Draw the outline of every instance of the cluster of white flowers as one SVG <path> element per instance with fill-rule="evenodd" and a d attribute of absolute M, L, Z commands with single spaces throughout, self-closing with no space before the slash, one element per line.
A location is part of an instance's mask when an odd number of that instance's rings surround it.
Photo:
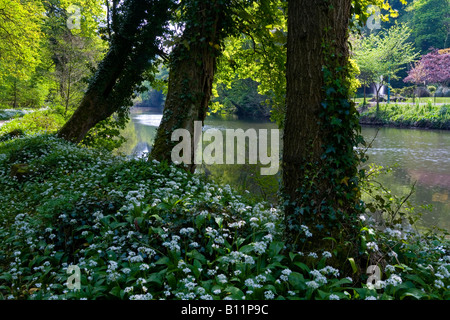
<path fill-rule="evenodd" d="M 250 290 L 251 287 L 251 290 L 247 291 L 247 294 L 249 294 L 253 293 L 253 289 L 262 288 L 264 283 L 267 279 L 264 275 L 258 275 L 254 278 L 250 278 L 246 279 L 244 283 Z"/>
<path fill-rule="evenodd" d="M 393 238 L 402 239 L 404 238 L 401 231 L 397 229 L 392 229 L 388 227 L 383 230 L 391 237 Z"/>
<path fill-rule="evenodd" d="M 231 228 L 236 228 L 238 229 L 243 227 L 246 223 L 244 220 L 241 220 L 236 222 L 230 223 L 227 225 Z"/>
<path fill-rule="evenodd" d="M 250 265 L 255 264 L 255 259 L 251 256 L 238 251 L 231 251 L 228 255 L 224 256 L 223 255 L 222 261 L 225 263 L 235 264 L 239 263 L 250 264 Z"/>
<path fill-rule="evenodd" d="M 179 233 L 182 235 L 186 235 L 188 236 L 194 233 L 195 233 L 195 229 L 191 227 L 187 227 L 189 228 L 184 228 L 180 229 Z"/>
<path fill-rule="evenodd" d="M 263 254 L 266 250 L 267 246 L 267 243 L 263 241 L 259 241 L 261 242 L 256 242 L 252 243 L 253 249 L 255 253 L 259 255 Z"/>
<path fill-rule="evenodd" d="M 388 285 L 391 285 L 395 287 L 399 285 L 403 282 L 401 277 L 399 275 L 395 274 L 391 274 L 389 278 L 383 281 L 384 280 L 378 280 L 377 283 L 380 288 L 384 288 Z"/>
<path fill-rule="evenodd" d="M 264 296 L 267 300 L 271 300 L 275 298 L 275 294 L 270 290 L 264 292 Z"/>
<path fill-rule="evenodd" d="M 152 300 L 153 298 L 152 294 L 150 293 L 146 293 L 144 294 L 140 294 L 132 295 L 128 298 L 131 300 Z"/>
<path fill-rule="evenodd" d="M 286 268 L 287 269 L 283 269 L 282 273 L 281 271 L 280 279 L 283 281 L 288 281 L 289 276 L 292 272 L 291 270 Z"/>
<path fill-rule="evenodd" d="M 174 251 L 180 251 L 180 246 L 179 242 L 178 242 L 180 238 L 178 236 L 174 235 L 172 236 L 172 241 L 167 241 L 162 243 L 162 246 L 167 247 L 169 250 Z"/>
<path fill-rule="evenodd" d="M 224 284 L 228 282 L 227 276 L 223 274 L 219 274 L 218 276 L 217 274 L 217 279 L 219 283 Z"/>
<path fill-rule="evenodd" d="M 304 233 L 306 237 L 312 237 L 312 234 L 309 229 L 306 225 L 301 225 L 300 227 L 301 229 Z"/>
<path fill-rule="evenodd" d="M 367 249 L 374 251 L 378 251 L 379 249 L 377 243 L 373 242 L 367 242 L 366 247 L 367 245 Z"/>

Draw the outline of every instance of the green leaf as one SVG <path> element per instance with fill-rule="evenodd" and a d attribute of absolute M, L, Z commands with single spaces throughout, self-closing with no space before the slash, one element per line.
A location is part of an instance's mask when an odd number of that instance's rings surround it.
<path fill-rule="evenodd" d="M 297 272 L 291 272 L 288 277 L 288 280 L 291 285 L 296 289 L 302 290 L 306 289 L 305 280 L 302 274 L 301 274 Z"/>
<path fill-rule="evenodd" d="M 195 224 L 198 229 L 200 229 L 201 226 L 205 223 L 206 217 L 205 215 L 198 215 L 195 219 Z"/>
<path fill-rule="evenodd" d="M 117 297 L 119 297 L 120 299 L 121 293 L 121 288 L 118 286 L 114 287 L 112 290 L 111 289 L 109 293 L 114 296 Z"/>
<path fill-rule="evenodd" d="M 329 297 L 330 293 L 323 291 L 319 289 L 317 291 L 319 295 L 320 299 L 317 300 L 328 300 L 328 295 Z"/>
<path fill-rule="evenodd" d="M 11 282 L 12 280 L 12 275 L 9 273 L 4 273 L 4 274 L 0 276 L 0 279 L 3 279 L 7 281 L 7 282 Z"/>
<path fill-rule="evenodd" d="M 171 260 L 167 257 L 165 256 L 159 259 L 159 260 L 154 263 L 157 265 L 168 265 L 170 261 Z"/>
<path fill-rule="evenodd" d="M 157 273 L 153 273 L 147 278 L 147 282 L 153 282 L 159 284 L 157 285 L 162 285 L 163 283 L 163 276 L 166 271 L 166 270 L 161 271 L 163 272 Z"/>
<path fill-rule="evenodd" d="M 168 282 L 168 283 L 172 288 L 176 288 L 177 286 L 177 280 L 173 273 L 171 271 L 170 273 L 166 273 L 166 278 Z"/>
<path fill-rule="evenodd" d="M 401 299 L 405 298 L 406 297 L 412 297 L 418 300 L 423 299 L 421 298 L 427 297 L 427 294 L 420 290 L 421 289 L 413 288 L 409 288 L 403 295 L 402 293 Z"/>
<path fill-rule="evenodd" d="M 223 218 L 221 217 L 215 217 L 215 219 L 214 219 L 217 224 L 219 227 L 220 228 L 222 228 L 223 224 Z"/>
<path fill-rule="evenodd" d="M 294 266 L 295 265 L 307 273 L 309 273 L 311 271 L 309 267 L 305 264 L 301 262 L 294 262 Z"/>
<path fill-rule="evenodd" d="M 343 285 L 344 284 L 351 284 L 352 282 L 352 281 L 346 278 L 342 278 L 344 279 L 341 279 L 333 283 L 330 287 L 330 288 L 333 287 L 339 287 Z M 341 288 L 344 289 L 346 288 Z"/>
<path fill-rule="evenodd" d="M 418 283 L 423 286 L 426 287 L 427 285 L 421 277 L 415 274 L 406 274 L 404 277 L 407 279 L 411 280 Z"/>
<path fill-rule="evenodd" d="M 199 269 L 203 268 L 202 267 L 202 265 L 199 260 L 194 260 L 193 265 L 192 272 L 193 272 L 195 277 L 199 277 L 201 273 Z"/>
<path fill-rule="evenodd" d="M 355 262 L 354 258 L 348 258 L 348 261 L 350 262 L 354 275 L 358 270 L 358 269 Z"/>
<path fill-rule="evenodd" d="M 238 300 L 242 300 L 242 298 L 244 295 L 243 291 L 236 287 L 232 286 L 225 288 L 225 292 L 230 294 L 232 299 Z"/>
<path fill-rule="evenodd" d="M 185 254 L 189 257 L 195 259 L 204 264 L 205 262 L 206 264 L 207 260 L 205 256 L 196 250 L 195 249 L 191 251 Z"/>
<path fill-rule="evenodd" d="M 298 254 L 291 252 L 289 252 L 289 256 L 291 261 L 295 261 L 294 260 Z"/>
<path fill-rule="evenodd" d="M 242 247 L 239 250 L 239 252 L 244 253 L 248 253 L 253 251 L 254 249 L 255 248 L 251 245 L 246 245 Z"/>
<path fill-rule="evenodd" d="M 273 257 L 277 255 L 284 247 L 284 243 L 279 241 L 273 241 L 269 246 L 269 252 L 268 250 L 269 257 Z"/>

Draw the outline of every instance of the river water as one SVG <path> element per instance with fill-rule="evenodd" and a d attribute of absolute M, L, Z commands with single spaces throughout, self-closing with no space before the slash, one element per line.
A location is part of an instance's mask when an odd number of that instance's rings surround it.
<path fill-rule="evenodd" d="M 369 158 L 368 162 L 387 167 L 393 167 L 393 171 L 389 174 L 380 176 L 378 180 L 391 190 L 394 195 L 408 195 L 412 186 L 415 182 L 415 191 L 408 200 L 417 208 L 422 205 L 432 205 L 431 210 L 415 209 L 422 213 L 422 224 L 430 227 L 435 226 L 450 231 L 450 132 L 446 131 L 416 130 L 408 129 L 363 127 L 362 133 L 368 143 L 373 140 L 372 146 L 368 151 Z M 247 190 L 267 201 L 275 201 L 280 175 L 270 176 L 261 176 L 258 165 L 243 164 L 245 165 L 203 165 L 200 169 L 219 182 L 227 183 L 242 191 Z M 118 150 L 126 154 L 139 156 L 150 150 L 153 143 L 157 128 L 162 118 L 162 114 L 154 114 L 133 109 L 130 122 L 123 132 L 128 141 Z M 204 130 L 211 128 L 223 129 L 277 129 L 276 124 L 261 120 L 245 120 L 234 118 L 219 118 L 215 117 L 206 119 Z"/>

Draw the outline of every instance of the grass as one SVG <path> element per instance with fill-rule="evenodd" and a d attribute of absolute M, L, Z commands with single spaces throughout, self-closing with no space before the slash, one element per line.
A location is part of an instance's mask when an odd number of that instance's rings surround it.
<path fill-rule="evenodd" d="M 429 101 L 427 104 L 398 104 L 394 103 L 388 104 L 380 104 L 379 113 L 377 114 L 375 105 L 371 105 L 368 109 L 363 109 L 361 112 L 361 123 L 366 124 L 379 124 L 403 127 L 414 127 L 436 129 L 450 129 L 450 105 L 435 105 Z"/>

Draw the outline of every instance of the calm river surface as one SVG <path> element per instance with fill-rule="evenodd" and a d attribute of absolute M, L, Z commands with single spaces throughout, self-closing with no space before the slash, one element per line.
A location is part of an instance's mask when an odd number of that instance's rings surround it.
<path fill-rule="evenodd" d="M 396 195 L 407 195 L 412 185 L 416 182 L 416 190 L 410 199 L 414 206 L 427 205 L 432 205 L 432 210 L 421 210 L 423 223 L 428 226 L 437 226 L 450 231 L 450 132 L 406 129 L 363 127 L 363 135 L 368 143 L 376 136 L 371 148 L 368 150 L 369 162 L 384 166 L 394 167 L 393 172 L 378 179 Z M 205 166 L 201 168 L 218 181 L 232 185 L 239 189 L 249 190 L 267 200 L 273 200 L 278 186 L 277 176 L 259 176 L 259 166 L 248 165 L 221 165 Z M 153 143 L 157 128 L 163 115 L 133 110 L 129 124 L 123 133 L 128 141 L 118 150 L 130 155 L 134 154 L 139 156 L 148 151 Z M 259 120 L 250 120 L 210 118 L 205 121 L 204 130 L 211 128 L 224 129 L 277 129 L 276 124 Z"/>

